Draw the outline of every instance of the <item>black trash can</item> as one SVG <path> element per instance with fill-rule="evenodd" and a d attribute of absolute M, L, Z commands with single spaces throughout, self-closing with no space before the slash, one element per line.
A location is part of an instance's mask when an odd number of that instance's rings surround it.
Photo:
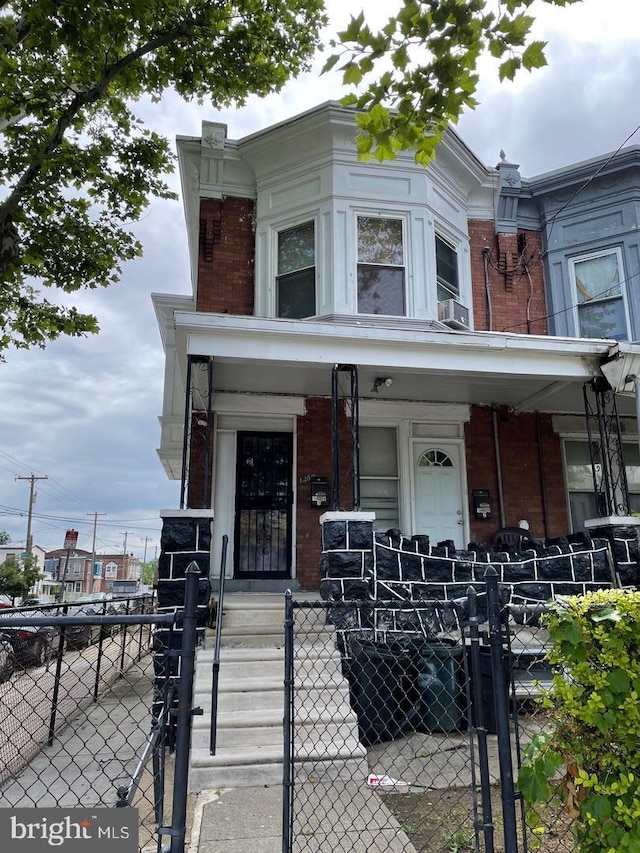
<path fill-rule="evenodd" d="M 408 729 L 415 728 L 415 721 L 422 704 L 416 688 L 417 671 L 414 654 L 400 645 L 363 640 L 352 640 L 351 645 L 352 658 L 349 670 L 352 707 L 358 717 L 359 735 L 362 744 L 368 745 L 393 739 Z"/>
<path fill-rule="evenodd" d="M 417 725 L 422 731 L 447 733 L 460 730 L 462 726 L 464 701 L 463 686 L 464 682 L 463 659 L 463 647 L 457 644 L 434 640 L 421 642 L 416 648 L 417 653 L 416 664 L 418 671 L 416 682 L 416 687 L 420 697 L 420 708 Z"/>

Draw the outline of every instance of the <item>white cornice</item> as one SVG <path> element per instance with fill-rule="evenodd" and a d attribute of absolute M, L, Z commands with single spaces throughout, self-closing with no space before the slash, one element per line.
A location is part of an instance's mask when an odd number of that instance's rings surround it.
<path fill-rule="evenodd" d="M 350 327 L 306 321 L 296 321 L 184 312 L 175 312 L 176 330 L 183 338 L 188 353 L 233 359 L 258 359 L 265 361 L 318 364 L 349 363 L 443 373 L 489 374 L 545 377 L 550 381 L 564 379 L 586 379 L 597 373 L 600 360 L 609 350 L 611 342 L 606 341 L 486 332 L 463 332 L 371 327 L 357 322 Z"/>

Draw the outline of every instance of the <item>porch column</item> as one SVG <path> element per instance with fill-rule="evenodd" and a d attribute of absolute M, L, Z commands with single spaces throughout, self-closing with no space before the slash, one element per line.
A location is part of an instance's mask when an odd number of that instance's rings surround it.
<path fill-rule="evenodd" d="M 584 525 L 592 537 L 606 539 L 610 544 L 616 576 L 615 586 L 640 586 L 640 545 L 638 537 L 640 528 L 640 518 L 631 516 L 610 516 L 606 517 L 585 520 Z"/>
<path fill-rule="evenodd" d="M 358 512 L 334 511 L 324 513 L 320 518 L 322 547 L 320 593 L 324 600 L 357 600 L 370 598 L 370 582 L 373 576 L 374 560 L 374 535 L 373 526 L 375 519 L 375 512 Z"/>
<path fill-rule="evenodd" d="M 161 537 L 161 551 L 158 564 L 157 597 L 159 613 L 175 611 L 184 607 L 185 587 L 185 572 L 191 562 L 196 562 L 200 570 L 197 629 L 199 640 L 203 638 L 207 622 L 211 586 L 209 578 L 210 568 L 211 533 L 213 514 L 212 509 L 186 509 L 182 510 L 161 510 L 160 515 L 163 522 Z M 155 660 L 156 683 L 162 683 L 167 676 L 174 678 L 179 675 L 177 657 L 167 659 L 160 653 Z M 174 631 L 164 628 L 157 629 L 156 635 L 162 648 L 176 649 L 181 647 L 182 637 L 182 628 L 180 622 Z"/>

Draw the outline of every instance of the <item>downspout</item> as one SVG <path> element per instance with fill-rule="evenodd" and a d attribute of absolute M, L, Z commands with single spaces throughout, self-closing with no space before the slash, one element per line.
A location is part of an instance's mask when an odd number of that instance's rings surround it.
<path fill-rule="evenodd" d="M 540 413 L 536 411 L 536 434 L 538 449 L 539 476 L 541 493 L 543 523 L 544 537 L 548 538 L 548 509 L 546 493 L 546 484 L 544 460 L 544 455 L 542 443 L 540 417 Z"/>
<path fill-rule="evenodd" d="M 492 307 L 490 286 L 489 267 L 489 258 L 490 250 L 487 246 L 482 249 L 484 265 L 484 277 L 488 319 L 488 331 L 493 331 Z"/>
<path fill-rule="evenodd" d="M 500 527 L 506 527 L 504 507 L 504 495 L 502 469 L 498 428 L 497 412 L 497 408 L 496 404 L 492 404 L 492 416 L 496 472 L 497 478 L 500 521 Z"/>

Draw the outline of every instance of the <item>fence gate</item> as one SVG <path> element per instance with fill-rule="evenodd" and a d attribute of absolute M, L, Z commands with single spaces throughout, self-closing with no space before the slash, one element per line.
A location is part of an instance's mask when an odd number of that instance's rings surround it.
<path fill-rule="evenodd" d="M 314 851 L 387 851 L 519 853 L 528 849 L 522 811 L 515 788 L 518 758 L 517 729 L 510 717 L 516 707 L 506 620 L 510 614 L 499 606 L 496 576 L 488 596 L 483 583 L 458 602 L 297 602 L 287 595 L 285 646 L 285 743 L 283 853 Z M 572 848 L 548 847 L 549 853 Z"/>

